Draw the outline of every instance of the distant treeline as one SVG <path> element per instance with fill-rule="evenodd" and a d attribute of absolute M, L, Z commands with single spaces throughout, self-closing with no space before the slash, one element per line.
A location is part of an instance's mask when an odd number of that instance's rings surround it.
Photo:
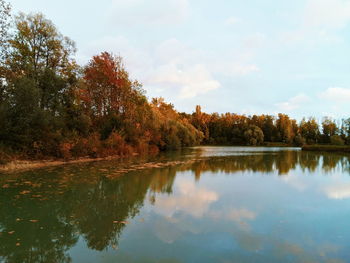
<path fill-rule="evenodd" d="M 305 144 L 328 144 L 339 145 L 350 144 L 350 119 L 342 120 L 340 126 L 335 120 L 325 117 L 320 125 L 315 118 L 304 119 L 299 123 L 285 114 L 278 114 L 277 117 L 269 115 L 258 115 L 248 116 L 229 113 L 219 115 L 218 113 L 208 114 L 202 112 L 200 106 L 197 106 L 195 112 L 191 115 L 183 113 L 182 115 L 189 120 L 192 125 L 204 134 L 203 144 L 244 145 L 259 145 L 273 143 L 281 143 L 289 145 L 301 146 Z"/>
<path fill-rule="evenodd" d="M 344 120 L 340 128 L 330 119 L 324 119 L 321 129 L 314 119 L 304 120 L 299 124 L 285 115 L 280 114 L 277 118 L 267 115 L 247 117 L 235 114 L 210 114 L 202 113 L 199 105 L 193 114 L 180 113 L 175 110 L 173 105 L 165 102 L 162 98 L 154 98 L 149 103 L 140 83 L 130 78 L 121 57 L 105 52 L 91 58 L 87 65 L 78 65 L 74 58 L 76 50 L 74 42 L 60 33 L 52 22 L 40 14 L 21 14 L 11 17 L 10 7 L 4 0 L 0 1 L 0 159 L 12 154 L 38 158 L 50 157 L 71 158 L 86 156 L 100 157 L 114 155 L 121 155 L 171 149 L 200 144 L 231 144 L 258 145 L 267 142 L 281 142 L 289 144 L 301 145 L 305 143 L 332 143 L 339 144 L 350 143 L 350 120 Z"/>

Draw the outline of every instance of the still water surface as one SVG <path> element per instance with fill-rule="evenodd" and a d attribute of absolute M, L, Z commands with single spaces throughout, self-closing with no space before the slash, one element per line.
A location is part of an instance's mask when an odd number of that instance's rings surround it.
<path fill-rule="evenodd" d="M 119 160 L 44 169 L 0 176 L 0 262 L 82 262 L 86 263 L 139 262 L 165 263 L 188 262 L 270 262 L 324 262 L 333 263 L 350 262 L 350 167 L 349 156 L 330 154 L 307 153 L 291 148 L 199 147 L 146 159 Z"/>

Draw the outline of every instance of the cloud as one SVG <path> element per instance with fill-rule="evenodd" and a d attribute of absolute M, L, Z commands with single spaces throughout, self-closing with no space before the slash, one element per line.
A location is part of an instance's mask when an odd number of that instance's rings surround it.
<path fill-rule="evenodd" d="M 189 0 L 113 0 L 112 17 L 115 22 L 122 23 L 128 25 L 148 25 L 155 26 L 153 25 L 175 24 L 180 23 L 185 21 L 189 14 Z"/>
<path fill-rule="evenodd" d="M 286 111 L 291 111 L 300 108 L 302 105 L 310 100 L 310 98 L 304 94 L 300 94 L 296 96 L 291 98 L 287 101 L 275 104 L 279 109 L 279 110 Z"/>
<path fill-rule="evenodd" d="M 331 87 L 326 90 L 320 93 L 319 96 L 322 99 L 329 100 L 338 103 L 344 103 L 344 102 L 348 103 L 350 100 L 350 89 L 338 87 Z"/>
<path fill-rule="evenodd" d="M 160 66 L 155 73 L 151 75 L 147 82 L 157 86 L 174 89 L 180 89 L 179 98 L 185 99 L 194 97 L 208 92 L 220 88 L 220 83 L 214 79 L 211 74 L 208 70 L 204 64 L 198 64 L 190 67 L 186 67 L 182 69 L 178 66 L 174 64 Z"/>
<path fill-rule="evenodd" d="M 217 89 L 221 87 L 221 83 L 214 78 L 212 72 L 206 65 L 203 59 L 203 54 L 197 49 L 189 48 L 181 42 L 176 39 L 169 39 L 153 47 L 148 47 L 138 48 L 126 38 L 121 35 L 116 37 L 106 37 L 93 42 L 85 52 L 79 54 L 80 60 L 86 60 L 90 57 L 103 51 L 107 51 L 122 55 L 125 60 L 126 66 L 131 73 L 131 77 L 139 80 L 148 91 L 153 91 L 153 95 L 162 91 L 162 97 L 165 94 L 171 94 L 181 99 L 186 99 L 201 95 Z M 248 69 L 240 69 L 244 72 Z"/>
<path fill-rule="evenodd" d="M 239 23 L 240 20 L 236 17 L 232 16 L 230 17 L 225 20 L 225 24 L 229 26 L 235 25 Z"/>
<path fill-rule="evenodd" d="M 338 32 L 350 23 L 350 1 L 346 0 L 307 0 L 303 9 L 299 15 L 294 17 L 294 20 L 300 20 L 298 26 L 295 30 L 285 31 L 280 34 L 280 40 L 285 44 L 292 46 L 299 44 L 313 46 L 323 44 L 338 44 L 344 42 L 342 36 Z"/>
<path fill-rule="evenodd" d="M 319 28 L 330 29 L 337 29 L 345 27 L 350 21 L 350 1 L 346 0 L 309 0 L 306 5 L 304 16 L 304 25 L 307 27 Z"/>

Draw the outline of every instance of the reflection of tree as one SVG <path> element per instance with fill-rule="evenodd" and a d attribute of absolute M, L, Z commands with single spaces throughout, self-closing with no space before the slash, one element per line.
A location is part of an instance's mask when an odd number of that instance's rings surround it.
<path fill-rule="evenodd" d="M 126 220 L 135 216 L 143 205 L 148 192 L 155 193 L 165 192 L 171 194 L 176 171 L 175 167 L 145 170 L 118 177 L 112 180 L 102 176 L 99 169 L 87 169 L 64 169 L 41 176 L 37 174 L 32 176 L 28 175 L 19 179 L 0 183 L 6 187 L 1 189 L 0 204 L 0 233 L 0 261 L 11 262 L 70 262 L 70 258 L 65 252 L 77 243 L 79 235 L 84 237 L 89 248 L 101 251 L 111 245 L 116 247 L 119 238 L 126 225 Z M 87 176 L 91 180 L 86 180 Z"/>
<path fill-rule="evenodd" d="M 125 176 L 112 175 L 119 169 L 116 163 L 97 163 L 88 165 L 67 167 L 21 174 L 16 176 L 0 178 L 0 251 L 0 261 L 9 262 L 71 262 L 67 251 L 76 244 L 79 236 L 84 237 L 89 248 L 101 251 L 109 246 L 116 246 L 123 230 L 126 226 L 127 220 L 137 215 L 144 204 L 145 197 L 155 201 L 157 193 L 166 193 L 171 194 L 177 171 L 192 171 L 197 181 L 203 172 L 232 174 L 236 172 L 251 172 L 270 173 L 276 171 L 281 175 L 289 173 L 289 171 L 298 167 L 312 171 L 321 168 L 328 172 L 339 167 L 349 170 L 349 156 L 311 153 L 298 151 L 285 151 L 276 153 L 253 153 L 231 156 L 222 156 L 201 158 L 197 155 L 177 155 L 167 154 L 156 159 L 159 163 L 176 160 L 185 161 L 193 158 L 197 160 L 173 166 L 151 169 L 144 169 L 129 171 Z M 122 165 L 123 170 L 132 164 L 126 161 Z"/>
<path fill-rule="evenodd" d="M 62 206 L 63 204 L 54 198 L 57 196 L 53 193 L 49 200 L 44 201 L 40 195 L 42 195 L 41 189 L 30 187 L 30 193 L 25 194 L 30 185 L 23 184 L 17 187 L 2 189 L 0 200 L 0 232 L 0 261 L 9 262 L 70 262 L 70 258 L 65 252 L 76 243 L 78 238 L 75 233 L 74 226 L 66 223 L 65 219 L 65 212 Z"/>
<path fill-rule="evenodd" d="M 267 153 L 263 154 L 259 153 L 246 155 L 222 156 L 216 157 L 212 157 L 194 162 L 193 164 L 186 165 L 181 168 L 183 170 L 191 170 L 194 172 L 196 180 L 200 180 L 200 177 L 203 172 L 222 173 L 249 172 L 253 172 L 270 173 L 276 171 L 279 175 L 283 175 L 287 174 L 298 166 L 304 170 L 308 170 L 314 172 L 318 167 L 322 167 L 326 172 L 335 169 L 338 164 L 345 170 L 350 170 L 350 161 L 349 156 L 336 155 L 332 154 L 327 154 L 321 155 L 313 152 L 291 151 L 283 151 L 276 153 Z"/>
<path fill-rule="evenodd" d="M 78 192 L 71 197 L 77 198 L 73 208 L 73 213 L 75 218 L 74 222 L 81 233 L 85 238 L 90 248 L 98 250 L 103 250 L 109 245 L 117 245 L 119 237 L 125 226 L 125 221 L 130 217 L 134 217 L 142 206 L 150 184 L 150 178 L 130 175 L 118 178 L 118 180 L 113 181 L 103 178 L 99 183 L 88 188 L 82 185 L 81 189 L 73 189 Z"/>
<path fill-rule="evenodd" d="M 193 170 L 195 174 L 196 179 L 199 180 L 201 173 L 205 171 L 209 171 L 213 173 L 231 173 L 247 171 L 254 172 L 261 172 L 265 173 L 270 172 L 277 170 L 279 175 L 286 174 L 290 170 L 295 168 L 298 162 L 300 153 L 295 151 L 287 151 L 276 154 L 259 154 L 241 155 L 229 156 L 213 157 L 196 162 L 189 167 L 189 169 Z"/>

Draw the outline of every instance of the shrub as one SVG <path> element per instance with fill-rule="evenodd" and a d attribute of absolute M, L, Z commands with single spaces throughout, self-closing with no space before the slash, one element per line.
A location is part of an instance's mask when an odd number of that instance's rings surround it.
<path fill-rule="evenodd" d="M 339 135 L 335 135 L 331 136 L 330 140 L 332 145 L 344 145 L 345 142 L 344 141 Z"/>

